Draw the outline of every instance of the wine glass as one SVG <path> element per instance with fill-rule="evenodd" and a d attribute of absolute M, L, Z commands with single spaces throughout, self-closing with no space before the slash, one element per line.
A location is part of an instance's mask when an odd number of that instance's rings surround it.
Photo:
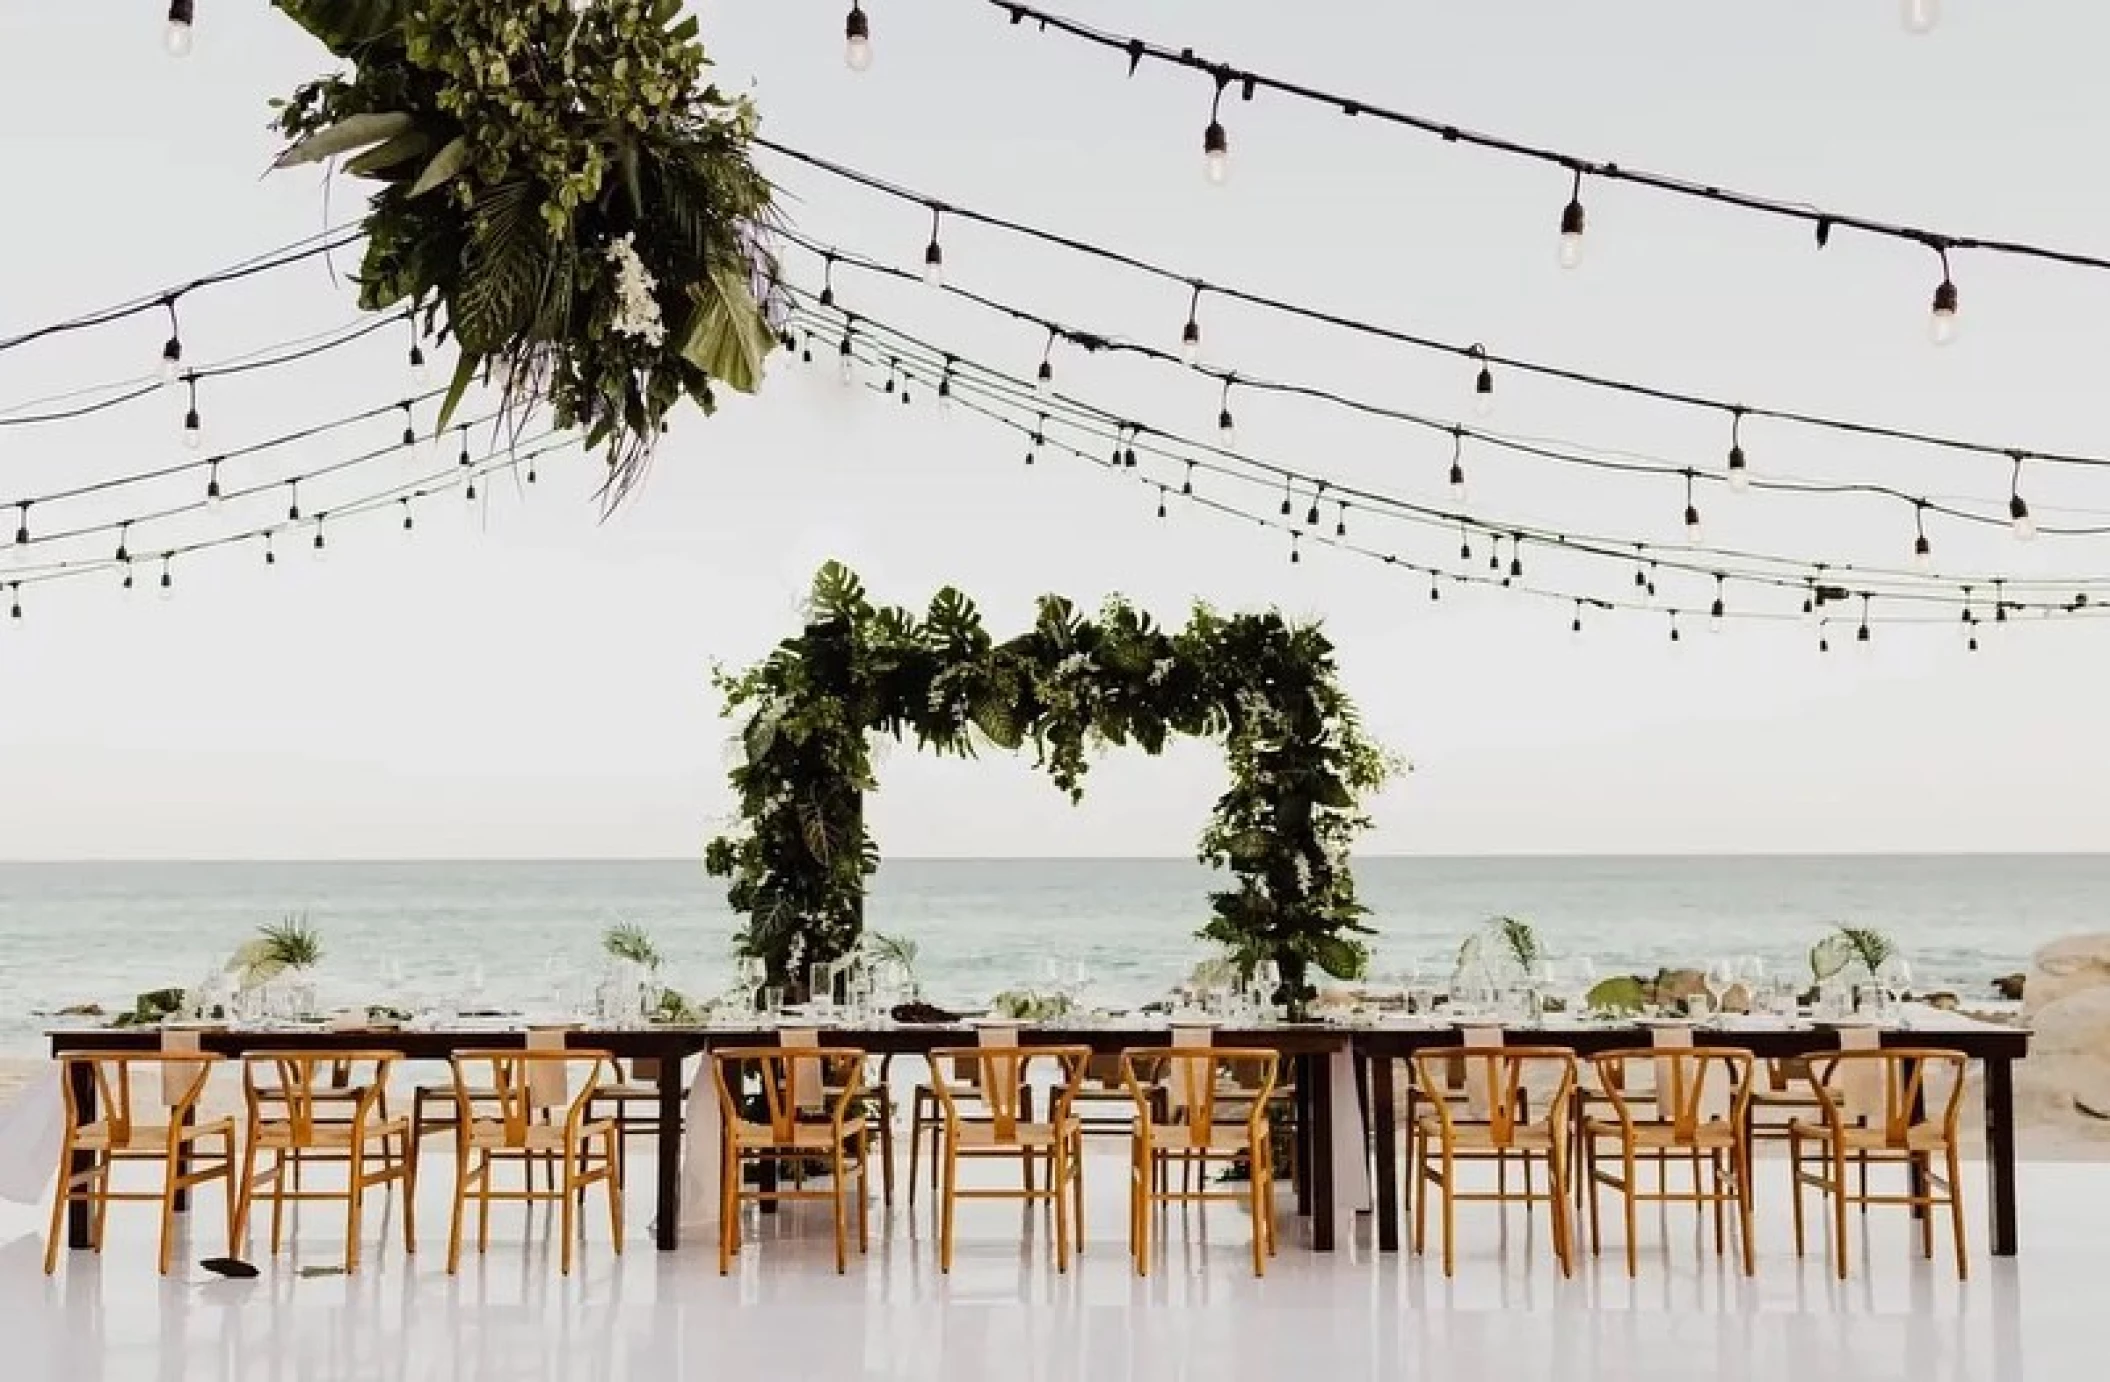
<path fill-rule="evenodd" d="M 1717 959 L 1708 966 L 1703 980 L 1709 998 L 1712 1013 L 1718 1016 L 1722 1013 L 1724 1001 L 1728 992 L 1736 983 L 1736 965 L 1727 959 Z"/>
<path fill-rule="evenodd" d="M 1882 993 L 1886 1014 L 1899 1010 L 1911 993 L 1912 967 L 1902 953 L 1893 950 L 1882 961 L 1875 976 Z"/>

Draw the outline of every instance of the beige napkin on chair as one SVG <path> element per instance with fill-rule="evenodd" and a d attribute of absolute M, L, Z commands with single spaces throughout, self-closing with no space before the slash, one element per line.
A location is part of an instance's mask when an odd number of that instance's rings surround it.
<path fill-rule="evenodd" d="M 1183 1062 L 1171 1063 L 1166 1090 L 1166 1107 L 1172 1111 L 1182 1110 L 1189 1104 L 1190 1082 L 1197 1080 L 1214 1081 L 1213 1063 Z M 1183 1023 L 1175 1020 L 1170 1027 L 1170 1045 L 1177 1049 L 1207 1048 L 1214 1045 L 1214 1026 L 1206 1023 Z"/>
<path fill-rule="evenodd" d="M 1841 1063 L 1836 1072 L 1837 1091 L 1846 1118 L 1880 1124 L 1885 1116 L 1885 1077 L 1880 1063 L 1856 1060 Z M 1874 1026 L 1862 1027 L 1843 1027 L 1837 1032 L 1841 1051 L 1860 1051 L 1880 1049 L 1882 1032 Z"/>
<path fill-rule="evenodd" d="M 528 1064 L 527 1081 L 530 1103 L 534 1109 L 568 1108 L 570 1101 L 567 1065 L 559 1062 L 536 1061 Z M 528 1051 L 562 1051 L 568 1048 L 567 1035 L 569 1027 L 535 1027 L 528 1030 L 524 1041 Z"/>
<path fill-rule="evenodd" d="M 811 1062 L 803 1062 L 794 1064 L 792 1075 L 794 1090 L 794 1105 L 802 1114 L 824 1111 L 826 1097 L 822 1079 L 817 1078 Z M 818 1028 L 781 1028 L 778 1033 L 780 1046 L 787 1048 L 818 1048 L 820 1033 Z"/>
<path fill-rule="evenodd" d="M 160 1067 L 160 1099 L 164 1108 L 172 1108 L 188 1090 L 200 1067 L 198 1062 L 169 1062 Z M 201 1052 L 201 1033 L 196 1030 L 180 1030 L 164 1028 L 161 1034 L 161 1049 L 164 1054 L 187 1054 Z"/>
<path fill-rule="evenodd" d="M 1461 1029 L 1461 1046 L 1465 1048 L 1499 1048 L 1505 1045 L 1505 1030 L 1498 1026 L 1469 1026 Z M 1467 1104 L 1470 1115 L 1475 1121 L 1489 1118 L 1489 1092 L 1485 1078 L 1474 1078 L 1469 1071 L 1466 1088 Z"/>

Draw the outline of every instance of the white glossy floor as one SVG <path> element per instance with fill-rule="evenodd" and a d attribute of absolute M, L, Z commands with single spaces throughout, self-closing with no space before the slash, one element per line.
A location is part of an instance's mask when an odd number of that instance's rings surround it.
<path fill-rule="evenodd" d="M 494 1221 L 492 1254 L 444 1275 L 446 1163 L 430 1157 L 420 1204 L 421 1250 L 413 1263 L 396 1243 L 376 1249 L 382 1213 L 371 1211 L 367 1262 L 358 1277 L 302 1276 L 298 1268 L 341 1259 L 341 1220 L 332 1206 L 309 1206 L 297 1248 L 252 1281 L 223 1281 L 188 1265 L 164 1282 L 153 1273 L 152 1206 L 114 1206 L 106 1254 L 66 1254 L 55 1279 L 41 1275 L 41 1214 L 0 1207 L 0 1378 L 8 1382 L 395 1382 L 730 1378 L 1175 1382 L 1179 1379 L 1370 1380 L 1404 1377 L 1692 1382 L 1754 1378 L 2032 1382 L 2104 1378 L 2110 1286 L 2110 1167 L 2074 1163 L 2025 1167 L 2021 1259 L 1996 1263 L 1978 1245 L 1971 1282 L 1956 1282 L 1945 1236 L 1925 1264 L 1899 1212 L 1875 1216 L 1843 1286 L 1820 1255 L 1798 1264 L 1790 1249 L 1783 1167 L 1761 1177 L 1760 1275 L 1748 1282 L 1702 1247 L 1689 1213 L 1645 1225 L 1642 1278 L 1630 1284 L 1614 1250 L 1565 1283 L 1552 1266 L 1540 1218 L 1462 1206 L 1459 1275 L 1447 1282 L 1434 1257 L 1306 1254 L 1286 1217 L 1283 1249 L 1264 1281 L 1249 1275 L 1245 1217 L 1215 1205 L 1200 1225 L 1173 1216 L 1157 1275 L 1134 1280 L 1123 1245 L 1122 1158 L 1093 1157 L 1089 1255 L 1065 1278 L 1052 1272 L 1044 1232 L 1022 1248 L 1023 1212 L 1000 1203 L 962 1206 L 957 1264 L 949 1279 L 937 1273 L 927 1205 L 894 1211 L 868 1258 L 837 1278 L 820 1217 L 791 1214 L 754 1237 L 731 1278 L 716 1274 L 714 1243 L 691 1242 L 675 1255 L 653 1251 L 638 1207 L 626 1256 L 612 1257 L 597 1209 L 578 1274 L 560 1279 L 546 1219 L 513 1207 Z M 220 1252 L 214 1192 L 207 1192 L 181 1264 Z M 642 1157 L 631 1169 L 642 1207 L 652 1180 Z M 1984 1203 L 1974 1183 L 1971 1228 L 1981 1229 Z"/>

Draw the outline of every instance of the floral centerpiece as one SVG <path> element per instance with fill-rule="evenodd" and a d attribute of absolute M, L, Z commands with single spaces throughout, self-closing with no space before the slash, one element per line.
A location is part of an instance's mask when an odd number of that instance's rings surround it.
<path fill-rule="evenodd" d="M 407 310 L 460 349 L 438 428 L 445 429 L 471 382 L 484 375 L 500 389 L 517 436 L 528 415 L 547 404 L 558 427 L 584 427 L 588 446 L 604 448 L 615 498 L 637 477 L 680 399 L 714 408 L 713 385 L 752 392 L 775 338 L 760 304 L 775 267 L 764 246 L 772 189 L 748 158 L 757 116 L 751 103 L 705 82 L 709 61 L 679 0 L 275 0 L 276 6 L 351 65 L 350 73 L 305 83 L 276 105 L 274 128 L 291 140 L 279 167 L 343 158 L 345 172 L 380 183 L 365 217 L 366 247 L 358 278 L 362 308 Z"/>

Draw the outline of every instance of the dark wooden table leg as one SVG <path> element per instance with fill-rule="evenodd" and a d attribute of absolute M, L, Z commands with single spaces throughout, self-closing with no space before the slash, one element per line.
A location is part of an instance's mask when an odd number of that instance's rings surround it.
<path fill-rule="evenodd" d="M 67 1065 L 66 1077 L 70 1085 L 73 1107 L 80 1125 L 84 1127 L 94 1122 L 97 1116 L 97 1093 L 92 1069 L 85 1061 Z M 86 1199 L 76 1199 L 68 1204 L 68 1247 L 83 1251 L 92 1247 L 92 1207 Z M 77 1177 L 93 1170 L 94 1154 L 77 1150 L 71 1154 L 68 1170 L 69 1177 Z"/>
<path fill-rule="evenodd" d="M 1330 1057 L 1322 1053 L 1306 1058 L 1311 1088 L 1312 1151 L 1310 1176 L 1313 1223 L 1313 1249 L 1317 1252 L 1335 1251 L 1335 1200 L 1333 1126 L 1333 1092 L 1330 1079 Z"/>
<path fill-rule="evenodd" d="M 1401 1180 L 1397 1163 L 1398 1159 L 1393 1060 L 1390 1056 L 1372 1055 L 1368 1060 L 1374 1138 L 1376 1238 L 1380 1252 L 1397 1252 L 1399 1248 L 1400 1208 L 1398 1193 Z"/>
<path fill-rule="evenodd" d="M 679 1052 L 672 1052 L 659 1059 L 657 1082 L 658 1095 L 656 1244 L 661 1251 L 673 1251 L 679 1246 L 680 1193 L 683 1119 L 682 1084 L 682 1060 Z"/>
<path fill-rule="evenodd" d="M 2017 1255 L 2016 1156 L 2012 1073 L 2012 1061 L 2004 1056 L 1985 1060 L 1984 1093 L 1988 1190 L 1991 1218 L 1991 1251 L 1994 1256 L 2009 1257 Z"/>
<path fill-rule="evenodd" d="M 1292 1065 L 1294 1071 L 1293 1108 L 1295 1147 L 1293 1183 L 1297 1215 L 1307 1216 L 1312 1212 L 1311 1203 L 1312 1130 L 1311 1063 L 1306 1057 L 1294 1057 Z"/>

